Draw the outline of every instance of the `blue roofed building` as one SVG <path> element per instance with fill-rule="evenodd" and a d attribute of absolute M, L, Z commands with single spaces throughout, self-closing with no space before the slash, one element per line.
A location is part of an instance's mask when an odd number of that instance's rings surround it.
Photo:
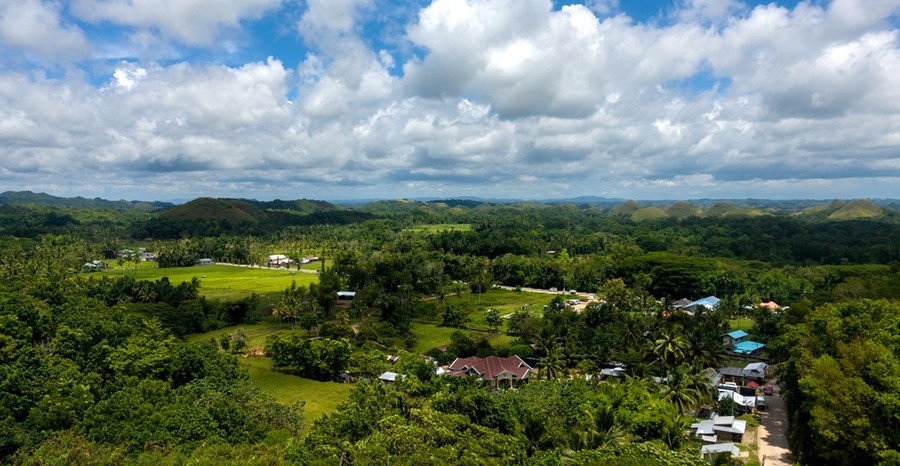
<path fill-rule="evenodd" d="M 742 330 L 735 330 L 724 335 L 723 339 L 723 343 L 727 346 L 732 346 L 741 341 L 745 339 L 749 334 Z"/>
<path fill-rule="evenodd" d="M 738 354 L 745 355 L 752 355 L 754 354 L 767 345 L 759 342 L 745 340 L 743 341 L 737 342 L 734 346 L 733 352 Z"/>
<path fill-rule="evenodd" d="M 713 310 L 719 305 L 720 299 L 714 296 L 709 296 L 695 301 L 690 304 L 689 307 L 697 306 L 701 306 L 709 310 Z"/>

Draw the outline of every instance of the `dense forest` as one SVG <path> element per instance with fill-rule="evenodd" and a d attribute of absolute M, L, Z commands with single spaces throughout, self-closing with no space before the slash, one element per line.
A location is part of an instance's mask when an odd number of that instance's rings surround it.
<path fill-rule="evenodd" d="M 386 201 L 342 207 L 322 201 L 260 201 L 202 198 L 180 206 L 4 194 L 0 215 L 0 462 L 18 464 L 207 464 L 706 464 L 689 426 L 700 413 L 724 410 L 710 384 L 711 373 L 736 361 L 723 347 L 721 336 L 741 325 L 762 344 L 789 412 L 788 437 L 795 460 L 803 464 L 898 464 L 900 457 L 900 214 L 891 207 L 864 201 L 784 204 L 744 203 L 496 203 L 468 200 Z M 474 378 L 439 376 L 434 369 L 462 357 L 520 357 L 536 368 L 532 382 L 517 383 L 514 390 L 491 387 Z M 351 387 L 331 411 L 309 415 L 310 398 L 287 401 L 253 379 L 253 357 L 264 357 L 268 373 L 335 386 L 340 379 Z M 205 294 L 214 284 L 196 264 L 200 258 L 280 273 L 293 282 L 271 293 L 249 282 L 246 293 Z M 720 297 L 717 307 L 679 313 L 673 302 Z M 599 381 L 600 370 L 621 367 L 625 375 Z M 395 384 L 377 382 L 384 371 L 402 374 Z M 266 328 L 257 349 L 247 328 Z M 268 258 L 275 253 L 292 261 L 272 266 Z M 352 302 L 337 299 L 342 289 L 356 292 Z M 182 270 L 196 270 L 189 279 L 170 279 Z M 574 291 L 586 297 L 573 311 Z M 778 313 L 759 304 L 777 301 Z M 512 306 L 501 319 L 498 307 Z"/>

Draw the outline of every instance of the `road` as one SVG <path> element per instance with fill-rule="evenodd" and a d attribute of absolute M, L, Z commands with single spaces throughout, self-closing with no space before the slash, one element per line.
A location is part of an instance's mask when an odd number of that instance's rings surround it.
<path fill-rule="evenodd" d="M 783 399 L 777 391 L 778 389 L 776 384 L 774 394 L 765 398 L 769 409 L 760 414 L 760 425 L 758 429 L 758 451 L 760 463 L 764 466 L 789 466 L 793 464 L 788 447 L 787 436 L 787 414 Z"/>

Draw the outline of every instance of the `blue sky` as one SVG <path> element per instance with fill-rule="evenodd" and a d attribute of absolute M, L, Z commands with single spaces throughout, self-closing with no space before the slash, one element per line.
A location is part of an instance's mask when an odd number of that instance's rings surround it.
<path fill-rule="evenodd" d="M 477 196 L 508 198 L 546 198 L 592 195 L 641 199 L 900 197 L 900 0 L 845 0 L 798 2 L 743 2 L 736 0 L 631 1 L 593 0 L 576 3 L 545 0 L 443 0 L 404 2 L 377 0 L 158 0 L 150 3 L 121 0 L 10 0 L 0 3 L 0 185 L 3 189 L 43 191 L 56 195 L 136 199 L 188 199 L 200 196 L 325 199 Z"/>

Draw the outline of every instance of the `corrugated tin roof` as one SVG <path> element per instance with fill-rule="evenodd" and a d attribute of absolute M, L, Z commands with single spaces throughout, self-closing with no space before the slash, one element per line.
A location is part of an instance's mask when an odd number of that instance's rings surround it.
<path fill-rule="evenodd" d="M 701 448 L 701 455 L 709 454 L 729 453 L 733 456 L 739 456 L 740 452 L 739 448 L 732 443 L 724 443 L 720 444 L 704 445 Z"/>
<path fill-rule="evenodd" d="M 742 354 L 750 354 L 766 346 L 765 344 L 753 341 L 742 341 L 735 344 L 734 352 Z"/>

